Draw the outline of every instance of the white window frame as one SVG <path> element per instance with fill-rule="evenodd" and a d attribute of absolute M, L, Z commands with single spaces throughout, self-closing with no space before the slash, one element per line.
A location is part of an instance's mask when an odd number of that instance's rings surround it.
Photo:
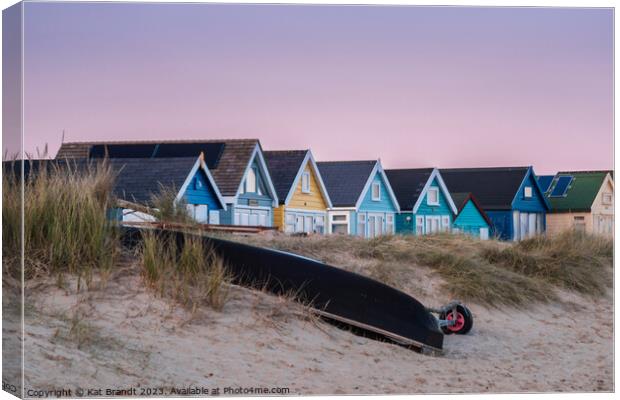
<path fill-rule="evenodd" d="M 613 195 L 610 193 L 603 193 L 602 196 L 602 203 L 605 205 L 609 205 L 613 204 Z"/>
<path fill-rule="evenodd" d="M 302 173 L 301 180 L 301 189 L 302 193 L 311 193 L 310 190 L 310 174 L 307 170 Z"/>
<path fill-rule="evenodd" d="M 435 187 L 432 187 L 428 189 L 427 196 L 427 204 L 432 206 L 436 206 L 439 205 L 439 188 Z M 435 193 L 435 197 L 436 199 L 435 201 L 431 201 L 431 197 L 430 195 L 431 193 Z"/>
<path fill-rule="evenodd" d="M 371 197 L 372 201 L 381 201 L 381 190 L 380 183 L 378 182 L 374 182 L 372 183 L 371 192 Z M 377 189 L 377 193 L 375 196 L 375 187 Z"/>
<path fill-rule="evenodd" d="M 525 186 L 524 189 L 524 198 L 532 198 L 533 196 L 533 190 L 531 186 Z"/>
<path fill-rule="evenodd" d="M 350 231 L 349 218 L 349 212 L 333 212 L 335 213 L 330 213 L 329 218 L 330 233 L 333 233 L 333 225 L 345 225 L 347 228 L 347 234 L 350 234 L 351 230 Z M 337 216 L 344 216 L 345 218 L 344 220 L 340 221 L 334 221 L 334 217 L 336 217 Z"/>

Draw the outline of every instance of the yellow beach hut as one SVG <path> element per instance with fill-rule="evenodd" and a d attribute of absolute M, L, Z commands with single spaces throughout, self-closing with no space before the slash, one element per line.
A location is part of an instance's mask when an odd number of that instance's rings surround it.
<path fill-rule="evenodd" d="M 274 225 L 281 231 L 288 233 L 325 233 L 327 210 L 332 204 L 314 159 L 310 150 L 288 150 L 284 151 L 264 151 L 265 158 L 279 199 L 279 206 L 274 209 Z"/>

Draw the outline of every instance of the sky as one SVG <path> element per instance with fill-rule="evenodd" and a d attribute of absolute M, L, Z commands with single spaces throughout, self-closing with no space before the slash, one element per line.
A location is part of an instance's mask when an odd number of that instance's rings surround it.
<path fill-rule="evenodd" d="M 507 166 L 533 165 L 538 174 L 575 169 L 609 169 L 613 167 L 613 13 L 611 9 L 422 7 L 277 5 L 25 3 L 24 18 L 24 142 L 29 153 L 48 144 L 50 156 L 55 154 L 64 135 L 64 141 L 247 138 L 259 138 L 265 150 L 312 148 L 316 160 L 380 159 L 385 168 Z"/>

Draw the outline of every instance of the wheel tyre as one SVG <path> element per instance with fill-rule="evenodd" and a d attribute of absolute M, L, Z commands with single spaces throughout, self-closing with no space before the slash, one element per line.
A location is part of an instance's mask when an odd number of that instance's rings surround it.
<path fill-rule="evenodd" d="M 473 316 L 471 312 L 468 308 L 464 306 L 459 304 L 456 308 L 457 314 L 459 314 L 458 318 L 462 318 L 462 323 L 460 327 L 455 329 L 454 327 L 443 326 L 441 328 L 444 334 L 458 334 L 463 335 L 468 333 L 472 329 L 473 325 Z M 452 312 L 451 310 L 446 313 L 441 313 L 439 316 L 440 319 L 445 320 L 451 317 Z"/>

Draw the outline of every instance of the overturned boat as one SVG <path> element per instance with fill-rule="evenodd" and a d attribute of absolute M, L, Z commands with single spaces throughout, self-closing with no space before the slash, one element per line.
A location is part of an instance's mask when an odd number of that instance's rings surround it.
<path fill-rule="evenodd" d="M 461 333 L 454 330 L 463 319 L 463 307 L 455 303 L 438 310 L 428 309 L 414 298 L 394 288 L 369 278 L 305 257 L 277 250 L 258 247 L 211 237 L 195 235 L 204 241 L 205 248 L 213 251 L 226 262 L 237 284 L 269 291 L 275 294 L 294 294 L 295 298 L 309 305 L 320 315 L 334 321 L 381 336 L 399 344 L 425 350 L 442 350 L 444 333 Z M 123 241 L 126 245 L 135 246 L 142 240 L 142 228 L 125 227 L 122 232 Z M 178 246 L 183 246 L 187 233 L 165 230 L 154 230 L 159 235 L 172 235 Z M 436 319 L 431 312 L 443 313 L 443 319 Z"/>

